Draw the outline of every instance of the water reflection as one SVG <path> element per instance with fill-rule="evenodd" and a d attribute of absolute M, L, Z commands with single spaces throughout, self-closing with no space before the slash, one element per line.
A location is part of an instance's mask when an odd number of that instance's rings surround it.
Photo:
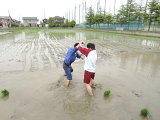
<path fill-rule="evenodd" d="M 86 33 L 85 31 L 85 39 L 88 40 L 92 40 L 92 39 L 100 41 L 100 42 L 105 41 L 109 43 L 114 43 L 112 42 L 118 43 L 130 45 L 135 46 L 142 46 L 153 47 L 159 49 L 160 47 L 160 41 L 156 38 L 138 37 L 130 36 L 120 35 L 112 34 L 101 32 L 91 32 L 87 31 Z"/>
<path fill-rule="evenodd" d="M 98 54 L 98 58 L 97 68 L 102 66 L 102 69 L 97 69 L 97 73 L 98 82 L 102 84 L 102 88 L 96 87 L 95 92 L 95 96 L 91 97 L 86 94 L 86 91 L 83 87 L 81 79 L 81 75 L 78 73 L 80 69 L 77 69 L 80 67 L 74 68 L 78 71 L 75 75 L 77 74 L 77 80 L 74 81 L 73 87 L 67 88 L 60 83 L 56 84 L 54 82 L 48 93 L 44 88 L 44 93 L 51 94 L 51 104 L 49 109 L 55 112 L 52 117 L 56 119 L 57 116 L 62 116 L 63 119 L 70 118 L 71 120 L 80 119 L 105 119 L 113 118 L 123 120 L 129 120 L 124 118 L 120 116 L 133 116 L 128 112 L 130 108 L 131 109 L 136 111 L 137 108 L 135 108 L 136 104 L 131 105 L 131 102 L 140 104 L 147 105 L 149 101 L 153 106 L 152 108 L 158 107 L 159 93 L 159 85 L 160 69 L 160 51 L 159 44 L 160 46 L 160 41 L 155 39 L 140 37 L 135 37 L 111 34 L 106 33 L 102 32 L 84 31 L 79 31 L 59 30 L 55 31 L 50 30 L 48 31 L 38 31 L 31 33 L 31 31 L 24 32 L 13 35 L 9 37 L 6 37 L 0 41 L 0 64 L 1 68 L 0 72 L 8 72 L 15 71 L 19 70 L 27 73 L 25 76 L 28 78 L 28 71 L 34 71 L 50 69 L 53 72 L 58 71 L 57 67 L 62 67 L 63 58 L 68 47 L 73 46 L 75 42 L 81 41 L 92 42 L 96 43 L 96 47 Z M 135 96 L 132 96 L 129 88 L 136 90 L 140 88 L 144 90 L 145 94 L 140 98 L 135 99 Z M 105 100 L 102 97 L 103 93 L 105 89 L 113 89 L 113 97 L 111 96 Z M 143 82 L 147 81 L 145 80 L 155 81 L 148 84 L 153 84 L 152 88 L 147 87 L 145 88 L 142 84 L 138 85 L 139 79 Z M 143 48 L 144 46 L 153 48 L 157 51 L 151 50 L 153 49 L 144 51 Z M 6 80 L 8 76 L 5 78 L 3 74 L 1 74 L 1 79 Z M 84 65 L 80 62 L 76 65 L 81 67 Z M 57 80 L 53 75 L 50 80 Z M 46 78 L 53 74 L 45 74 Z M 65 81 L 64 76 L 59 81 Z M 116 94 L 116 89 L 119 96 L 115 98 Z M 124 101 L 126 103 L 121 106 L 120 104 Z M 136 82 L 135 87 L 131 84 Z M 42 73 L 37 72 L 37 76 Z M 15 82 L 15 86 L 20 85 Z M 41 89 L 39 86 L 36 90 Z M 41 101 L 45 101 L 45 97 Z M 144 96 L 147 94 L 149 97 Z M 16 77 L 12 78 L 16 80 Z M 33 81 L 31 79 L 26 79 L 29 80 Z M 48 34 L 50 33 L 54 36 Z M 38 115 L 40 113 L 38 110 Z M 134 117 L 138 114 L 136 113 Z M 156 92 L 154 91 L 156 88 Z"/>
<path fill-rule="evenodd" d="M 160 41 L 155 38 L 151 38 L 122 35 L 112 34 L 104 32 L 89 31 L 79 30 L 64 30 L 62 29 L 58 30 L 53 30 L 27 31 L 23 31 L 16 34 L 13 34 L 4 38 L 0 42 L 1 47 L 0 48 L 0 52 L 1 60 L 5 59 L 9 61 L 3 66 L 7 69 L 7 63 L 13 68 L 12 66 L 20 65 L 19 69 L 23 70 L 24 69 L 37 71 L 39 68 L 40 70 L 45 69 L 51 69 L 60 66 L 63 61 L 64 56 L 69 46 L 73 46 L 75 42 L 84 41 L 87 43 L 91 42 L 95 43 L 98 54 L 98 60 L 106 60 L 110 57 L 116 56 L 122 54 L 121 60 L 117 59 L 117 62 L 120 61 L 120 66 L 123 70 L 128 66 L 131 70 L 133 63 L 136 68 L 134 68 L 135 71 L 141 69 L 142 71 L 146 71 L 152 69 L 152 74 L 156 74 L 159 67 L 159 61 Z M 125 55 L 125 53 L 131 54 L 129 52 L 133 53 L 137 52 L 141 52 L 141 54 L 137 54 L 132 56 L 133 57 Z M 24 61 L 24 66 L 22 66 L 22 63 L 16 61 Z M 143 51 L 151 51 L 148 54 Z M 16 58 L 14 63 L 12 58 Z M 31 57 L 25 57 L 29 55 Z M 141 66 L 141 68 L 138 67 Z"/>
<path fill-rule="evenodd" d="M 150 47 L 158 49 L 160 49 L 160 43 L 157 38 L 149 38 L 133 36 L 121 35 L 102 32 L 90 31 L 79 30 L 75 31 L 71 30 L 52 30 L 48 31 L 45 31 L 47 34 L 53 38 L 60 40 L 66 39 L 70 40 L 70 38 L 75 40 L 78 41 L 87 41 L 87 42 L 91 41 L 99 43 L 115 43 L 127 45 L 132 46 L 141 47 L 145 46 L 150 48 Z"/>
<path fill-rule="evenodd" d="M 24 42 L 26 39 L 26 33 L 24 32 L 19 33 L 21 34 L 15 34 L 14 37 L 14 42 L 16 43 L 20 42 Z"/>
<path fill-rule="evenodd" d="M 160 43 L 159 45 L 158 41 L 145 40 L 143 40 L 142 43 L 142 45 L 151 47 L 155 47 L 159 48 L 160 47 Z"/>
<path fill-rule="evenodd" d="M 49 31 L 51 32 L 45 31 L 51 38 L 59 39 L 57 40 L 65 39 L 67 37 L 75 37 L 76 33 L 72 31 L 68 32 L 70 31 L 66 32 L 68 31 L 60 31 L 54 30 L 56 31 Z"/>
<path fill-rule="evenodd" d="M 125 54 L 124 54 L 119 58 L 120 60 L 117 59 L 116 61 L 118 62 L 120 68 L 123 69 L 128 70 L 132 72 L 139 72 L 145 74 L 146 77 L 149 73 L 150 76 L 158 76 L 160 73 L 160 54 L 154 53 L 133 53 L 129 54 L 127 53 Z"/>
<path fill-rule="evenodd" d="M 160 73 L 159 69 L 160 71 L 160 53 L 147 53 L 149 54 L 145 54 L 141 55 L 140 64 L 142 68 L 143 69 L 148 70 L 151 76 L 154 76 L 160 74 L 159 71 Z"/>

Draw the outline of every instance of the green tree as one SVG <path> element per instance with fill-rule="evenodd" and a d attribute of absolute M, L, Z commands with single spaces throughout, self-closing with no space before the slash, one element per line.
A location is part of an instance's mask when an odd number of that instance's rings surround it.
<path fill-rule="evenodd" d="M 104 18 L 105 19 L 103 14 L 98 14 L 94 15 L 94 16 L 93 20 L 95 24 L 99 26 L 99 24 L 104 22 Z"/>
<path fill-rule="evenodd" d="M 70 27 L 74 27 L 76 24 L 76 23 L 73 19 L 70 23 Z"/>
<path fill-rule="evenodd" d="M 76 23 L 74 20 L 70 21 L 67 19 L 66 18 L 64 25 L 63 23 L 62 27 L 73 27 L 77 24 Z"/>
<path fill-rule="evenodd" d="M 136 1 L 133 0 L 128 0 L 127 3 L 127 4 L 121 6 L 120 10 L 118 11 L 117 18 L 117 22 L 122 23 L 127 23 L 137 21 L 137 16 L 138 8 L 138 4 L 134 2 Z"/>
<path fill-rule="evenodd" d="M 63 25 L 61 26 L 64 27 L 69 27 L 69 20 L 67 19 L 65 19 L 65 21 Z"/>
<path fill-rule="evenodd" d="M 51 17 L 48 19 L 48 23 L 49 27 L 55 27 L 55 19 L 52 17 Z"/>
<path fill-rule="evenodd" d="M 86 24 L 90 26 L 90 28 L 93 23 L 94 25 L 94 12 L 92 8 L 93 7 L 90 7 L 87 13 L 86 18 Z"/>
<path fill-rule="evenodd" d="M 11 25 L 11 27 L 19 27 L 19 25 L 12 22 Z"/>
<path fill-rule="evenodd" d="M 156 20 L 158 22 L 160 22 L 159 19 L 160 21 L 160 5 L 159 0 L 153 0 L 151 1 L 150 1 L 148 5 L 149 13 L 149 23 L 148 32 L 150 29 L 151 23 L 154 22 L 155 24 Z"/>
<path fill-rule="evenodd" d="M 104 17 L 104 23 L 108 23 L 108 24 L 113 22 L 113 16 L 110 14 L 105 14 Z"/>

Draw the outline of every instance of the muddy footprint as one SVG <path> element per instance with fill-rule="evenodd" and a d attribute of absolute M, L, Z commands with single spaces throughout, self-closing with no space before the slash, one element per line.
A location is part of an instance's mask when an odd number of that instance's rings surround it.
<path fill-rule="evenodd" d="M 64 76 L 62 75 L 56 82 L 52 83 L 49 84 L 49 88 L 48 91 L 51 91 L 61 87 L 64 86 L 65 82 L 64 80 Z"/>
<path fill-rule="evenodd" d="M 142 91 L 137 91 L 133 90 L 132 93 L 133 94 L 137 97 L 141 97 L 142 95 Z"/>

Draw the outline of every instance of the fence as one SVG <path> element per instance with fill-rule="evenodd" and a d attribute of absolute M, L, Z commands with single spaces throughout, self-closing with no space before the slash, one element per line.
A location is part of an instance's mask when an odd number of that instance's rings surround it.
<path fill-rule="evenodd" d="M 87 25 L 83 24 L 85 23 L 77 25 L 76 27 L 81 28 L 86 28 L 101 29 L 106 29 L 115 30 L 130 31 L 148 31 L 149 27 L 149 23 L 137 22 L 133 23 L 114 23 L 104 24 L 100 23 L 102 24 L 97 24 L 91 25 L 91 27 Z M 160 23 L 156 22 L 152 23 L 151 22 L 150 29 L 149 31 L 158 32 L 160 32 Z"/>

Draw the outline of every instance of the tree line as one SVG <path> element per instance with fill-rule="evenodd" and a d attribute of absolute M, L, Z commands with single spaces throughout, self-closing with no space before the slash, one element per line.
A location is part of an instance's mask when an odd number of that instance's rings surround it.
<path fill-rule="evenodd" d="M 48 19 L 43 19 L 43 20 L 42 24 L 41 22 L 42 26 L 45 26 L 47 23 L 48 27 L 73 27 L 77 24 L 76 23 L 74 20 L 70 21 L 62 17 L 57 16 L 55 17 L 51 17 Z"/>
<path fill-rule="evenodd" d="M 148 23 L 148 32 L 150 29 L 150 27 L 152 23 L 156 23 L 160 24 L 160 4 L 159 0 L 152 0 L 145 4 L 147 5 L 144 6 L 140 5 L 135 2 L 135 0 L 128 0 L 126 4 L 122 5 L 118 11 L 117 14 L 114 15 L 106 13 L 106 12 L 101 10 L 101 8 L 96 14 L 94 11 L 92 7 L 89 7 L 88 11 L 87 9 L 86 20 L 86 24 L 90 26 L 91 28 L 91 25 L 96 24 L 98 25 L 102 23 L 121 23 L 132 23 L 139 22 Z"/>

